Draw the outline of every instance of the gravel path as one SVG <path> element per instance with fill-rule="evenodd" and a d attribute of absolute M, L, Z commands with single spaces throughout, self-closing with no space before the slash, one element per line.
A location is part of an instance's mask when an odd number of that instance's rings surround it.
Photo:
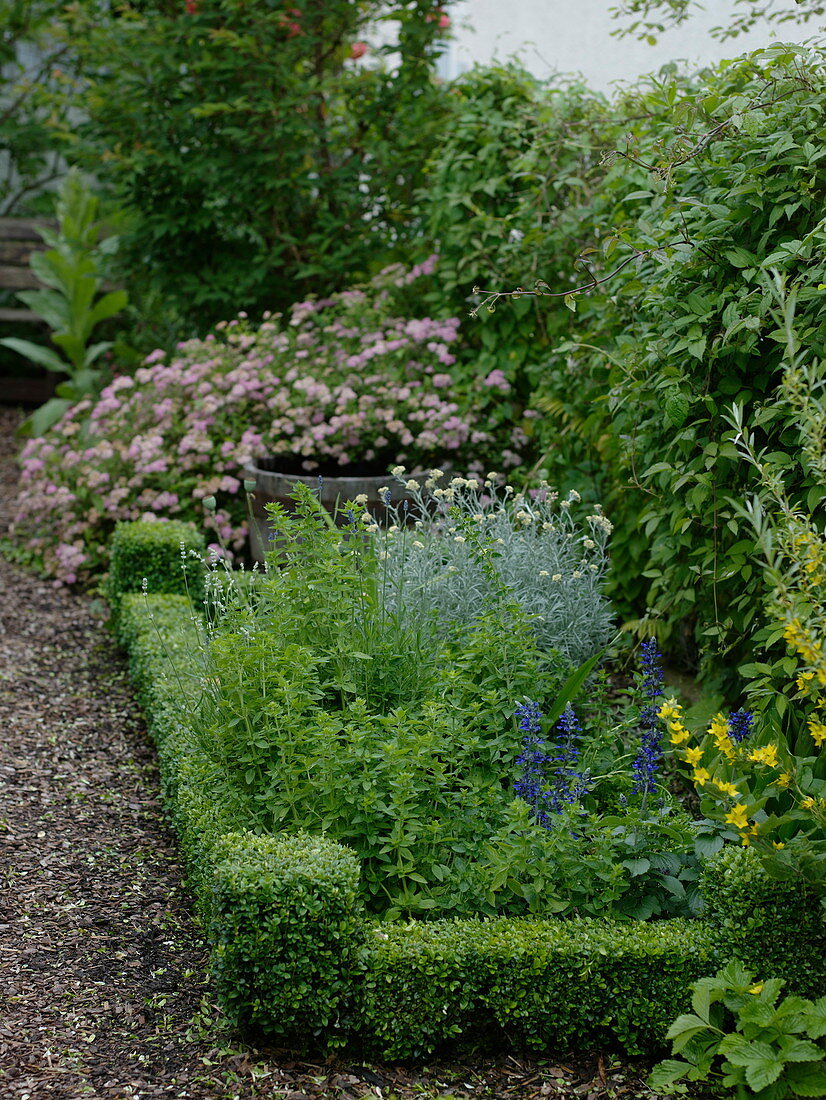
<path fill-rule="evenodd" d="M 183 882 L 173 837 L 163 819 L 155 755 L 133 699 L 123 661 L 104 625 L 104 608 L 92 598 L 65 591 L 15 565 L 0 552 L 0 954 L 0 1100 L 73 1100 L 77 1098 L 284 1098 L 288 1100 L 433 1097 L 572 1098 L 599 1100 L 653 1096 L 642 1083 L 646 1068 L 599 1055 L 542 1064 L 510 1057 L 416 1067 L 354 1065 L 337 1061 L 307 1062 L 296 1052 L 251 1048 L 225 1024 L 212 1001 L 206 969 L 207 954 Z M 20 411 L 0 407 L 0 534 L 6 534 L 16 482 L 14 429 L 21 419 Z"/>

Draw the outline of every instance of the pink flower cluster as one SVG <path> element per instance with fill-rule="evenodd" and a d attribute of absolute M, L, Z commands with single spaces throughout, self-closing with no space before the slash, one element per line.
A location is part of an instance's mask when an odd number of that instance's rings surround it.
<path fill-rule="evenodd" d="M 395 269 L 380 276 L 365 290 L 346 291 L 331 298 L 298 303 L 285 318 L 269 317 L 256 328 L 242 318 L 218 325 L 214 334 L 182 344 L 170 355 L 154 351 L 132 377 L 119 375 L 95 401 L 84 399 L 43 437 L 29 440 L 22 454 L 22 488 L 16 507 L 15 533 L 53 576 L 68 584 L 105 568 L 107 540 L 116 521 L 145 517 L 192 519 L 237 551 L 245 543 L 247 507 L 239 479 L 245 461 L 265 455 L 280 456 L 287 470 L 331 474 L 366 463 L 380 474 L 398 463 L 411 468 L 449 462 L 458 467 L 490 455 L 494 440 L 484 424 L 474 423 L 473 394 L 458 394 L 450 372 L 459 321 L 394 317 L 390 289 L 401 274 Z M 214 512 L 201 504 L 209 496 L 218 500 Z M 489 379 L 486 385 L 504 389 L 498 377 Z M 418 273 L 431 270 L 427 261 Z"/>

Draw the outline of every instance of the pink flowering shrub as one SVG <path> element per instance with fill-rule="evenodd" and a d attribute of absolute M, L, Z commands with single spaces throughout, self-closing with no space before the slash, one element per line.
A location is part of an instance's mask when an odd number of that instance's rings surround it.
<path fill-rule="evenodd" d="M 518 428 L 499 447 L 484 425 L 475 425 L 471 395 L 456 392 L 451 371 L 459 320 L 405 319 L 394 315 L 392 293 L 429 269 L 425 263 L 412 271 L 390 268 L 365 288 L 296 304 L 286 316 L 269 316 L 255 329 L 243 317 L 217 325 L 214 334 L 180 344 L 172 355 L 153 351 L 133 377 L 119 375 L 97 399 L 78 402 L 45 436 L 29 441 L 22 452 L 22 486 L 16 509 L 15 532 L 31 555 L 59 580 L 70 584 L 106 567 L 106 544 L 116 521 L 146 517 L 191 519 L 216 533 L 217 540 L 239 551 L 246 539 L 246 503 L 241 481 L 244 462 L 265 455 L 279 456 L 284 473 L 316 472 L 328 476 L 348 472 L 384 474 L 391 465 L 426 466 L 446 463 L 470 469 L 497 458 L 499 465 L 518 462 Z M 204 499 L 215 497 L 215 510 L 204 509 Z"/>

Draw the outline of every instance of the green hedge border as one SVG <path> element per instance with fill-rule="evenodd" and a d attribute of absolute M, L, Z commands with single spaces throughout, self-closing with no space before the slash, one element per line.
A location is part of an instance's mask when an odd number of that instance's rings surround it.
<path fill-rule="evenodd" d="M 801 904 L 812 917 L 805 926 L 815 961 L 824 954 L 822 909 L 815 900 L 768 888 L 749 852 L 739 850 L 711 874 L 715 900 L 706 922 L 674 920 L 642 924 L 593 919 L 553 920 L 466 920 L 384 924 L 369 919 L 358 896 L 359 863 L 348 848 L 309 834 L 262 836 L 248 830 L 245 799 L 214 763 L 188 720 L 180 689 L 196 699 L 203 677 L 199 621 L 188 598 L 178 595 L 140 595 L 139 560 L 123 527 L 113 548 L 113 573 L 132 587 L 118 592 L 117 636 L 129 654 L 130 670 L 159 754 L 165 800 L 187 861 L 191 885 L 212 946 L 213 974 L 220 1003 L 233 1021 L 280 1040 L 330 1048 L 348 1043 L 373 1056 L 400 1059 L 426 1056 L 453 1039 L 528 1050 L 592 1048 L 599 1043 L 617 1045 L 633 1056 L 660 1051 L 669 1022 L 688 1005 L 688 986 L 751 941 L 763 922 L 774 935 L 800 945 Z M 123 544 L 129 546 L 129 571 L 117 563 Z M 178 540 L 168 553 L 181 564 Z M 153 535 L 153 561 L 159 560 Z"/>

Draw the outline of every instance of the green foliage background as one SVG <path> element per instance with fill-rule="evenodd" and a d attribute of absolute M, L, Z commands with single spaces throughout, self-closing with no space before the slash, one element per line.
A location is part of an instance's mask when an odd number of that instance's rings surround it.
<path fill-rule="evenodd" d="M 428 224 L 445 269 L 450 310 L 463 295 L 467 306 L 494 305 L 493 316 L 482 306 L 462 369 L 482 377 L 494 363 L 505 369 L 521 399 L 543 414 L 533 425 L 536 460 L 557 481 L 602 498 L 614 523 L 612 594 L 626 623 L 641 635 L 656 633 L 674 659 L 737 692 L 734 669 L 752 656 L 765 594 L 753 534 L 740 513 L 745 497 L 757 487 L 754 475 L 739 459 L 727 417 L 732 403 L 740 403 L 762 446 L 780 456 L 793 497 L 817 513 L 823 492 L 800 453 L 797 421 L 774 399 L 781 379 L 784 340 L 769 282 L 776 271 L 797 295 L 799 340 L 820 357 L 826 332 L 823 307 L 824 254 L 823 51 L 775 46 L 688 79 L 671 71 L 645 81 L 610 105 L 575 84 L 544 89 L 513 69 L 470 74 L 459 86 L 463 115 L 429 170 Z M 444 215 L 453 186 L 465 192 L 464 217 Z M 533 290 L 538 278 L 542 295 L 489 299 L 485 291 Z M 478 167 L 469 152 L 479 142 L 486 153 Z"/>

